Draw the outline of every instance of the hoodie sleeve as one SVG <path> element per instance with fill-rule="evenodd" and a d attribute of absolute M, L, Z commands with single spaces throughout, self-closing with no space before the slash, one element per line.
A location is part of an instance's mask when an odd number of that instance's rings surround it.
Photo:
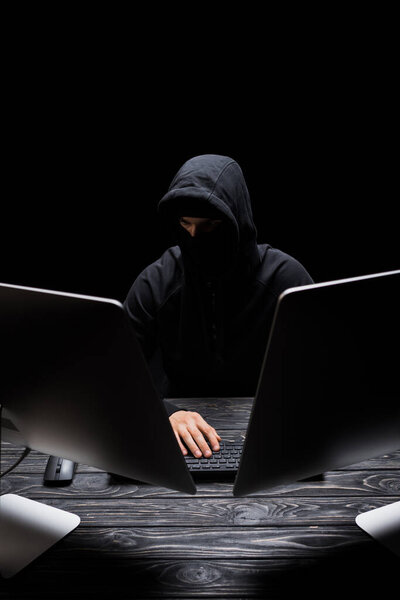
<path fill-rule="evenodd" d="M 130 319 L 153 378 L 156 388 L 163 401 L 169 416 L 180 409 L 164 398 L 165 394 L 167 393 L 168 383 L 166 375 L 162 367 L 157 328 L 156 315 L 158 305 L 154 292 L 154 279 L 151 273 L 152 269 L 150 264 L 136 279 L 128 293 L 123 305 Z"/>
<path fill-rule="evenodd" d="M 140 344 L 143 353 L 147 361 L 151 360 L 156 348 L 156 336 L 155 307 L 149 279 L 146 275 L 147 268 L 138 277 L 133 284 L 124 303 L 124 307 L 131 321 Z"/>

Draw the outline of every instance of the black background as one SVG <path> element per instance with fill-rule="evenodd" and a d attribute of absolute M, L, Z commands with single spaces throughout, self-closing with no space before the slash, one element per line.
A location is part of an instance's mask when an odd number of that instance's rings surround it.
<path fill-rule="evenodd" d="M 5 87 L 3 184 L 0 281 L 10 283 L 124 299 L 136 275 L 174 241 L 167 239 L 157 218 L 156 206 L 183 162 L 196 154 L 217 153 L 232 156 L 242 167 L 249 189 L 260 243 L 266 242 L 299 258 L 316 282 L 399 268 L 397 215 L 398 197 L 398 164 L 395 147 L 398 143 L 397 93 L 390 59 L 392 52 L 390 36 L 378 42 L 368 34 L 360 40 L 344 27 L 329 34 L 323 29 L 313 36 L 279 37 L 263 40 L 246 55 L 241 45 L 217 48 L 210 54 L 183 52 L 181 40 L 178 51 L 165 53 L 165 38 L 147 40 L 147 44 L 133 44 L 134 32 L 115 31 L 112 44 L 104 28 L 98 33 L 77 27 L 61 34 L 56 27 L 45 36 L 33 36 L 27 46 L 18 37 L 9 48 L 7 82 Z"/>

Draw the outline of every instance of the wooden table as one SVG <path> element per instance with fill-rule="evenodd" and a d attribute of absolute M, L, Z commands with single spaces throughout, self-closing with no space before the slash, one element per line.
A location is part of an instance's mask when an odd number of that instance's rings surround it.
<path fill-rule="evenodd" d="M 375 542 L 354 523 L 357 513 L 400 500 L 400 451 L 338 470 L 324 473 L 322 480 L 297 482 L 247 497 L 233 498 L 231 483 L 199 483 L 197 496 L 192 496 L 135 481 L 115 481 L 110 474 L 80 464 L 71 486 L 56 488 L 44 487 L 42 482 L 47 456 L 33 451 L 17 468 L 2 480 L 2 493 L 16 493 L 78 514 L 82 520 L 78 528 L 13 578 L 0 581 L 0 598 L 69 598 L 287 598 L 301 593 L 308 597 L 322 598 L 376 593 L 383 598 L 396 597 L 399 589 L 399 559 Z M 252 399 L 175 400 L 180 406 L 199 411 L 227 440 L 245 434 Z M 3 443 L 2 470 L 13 463 L 21 450 Z"/>

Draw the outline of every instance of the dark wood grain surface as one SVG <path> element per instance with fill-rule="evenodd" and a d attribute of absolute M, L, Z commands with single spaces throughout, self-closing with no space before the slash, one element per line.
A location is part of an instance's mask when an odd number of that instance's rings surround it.
<path fill-rule="evenodd" d="M 67 487 L 44 487 L 42 478 L 48 456 L 34 451 L 14 470 L 1 480 L 1 493 L 16 493 L 77 514 L 82 519 L 78 528 L 13 578 L 0 581 L 0 598 L 42 599 L 93 598 L 292 598 L 299 594 L 308 598 L 371 597 L 372 590 L 378 590 L 378 597 L 397 597 L 399 560 L 356 526 L 355 517 L 359 513 L 400 499 L 400 451 L 378 457 L 335 471 L 326 472 L 318 481 L 299 481 L 247 497 L 234 498 L 230 482 L 200 482 L 196 496 L 131 480 L 120 480 L 91 466 L 79 465 L 73 483 Z M 244 436 L 251 408 L 251 399 L 234 399 L 173 400 L 178 406 L 199 411 L 227 440 Z M 21 449 L 2 443 L 2 471 L 13 464 Z"/>

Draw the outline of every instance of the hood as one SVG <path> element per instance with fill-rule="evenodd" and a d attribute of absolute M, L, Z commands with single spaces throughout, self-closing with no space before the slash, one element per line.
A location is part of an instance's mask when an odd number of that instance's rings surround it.
<path fill-rule="evenodd" d="M 230 157 L 212 154 L 205 154 L 190 159 L 184 163 L 173 179 L 168 191 L 160 201 L 158 207 L 159 215 L 166 225 L 179 233 L 179 216 L 191 216 L 219 218 L 223 220 L 225 226 L 229 228 L 231 238 L 237 254 L 237 259 L 242 266 L 246 265 L 246 271 L 259 262 L 259 256 L 257 248 L 257 233 L 253 218 L 249 192 L 241 169 L 238 163 Z"/>

